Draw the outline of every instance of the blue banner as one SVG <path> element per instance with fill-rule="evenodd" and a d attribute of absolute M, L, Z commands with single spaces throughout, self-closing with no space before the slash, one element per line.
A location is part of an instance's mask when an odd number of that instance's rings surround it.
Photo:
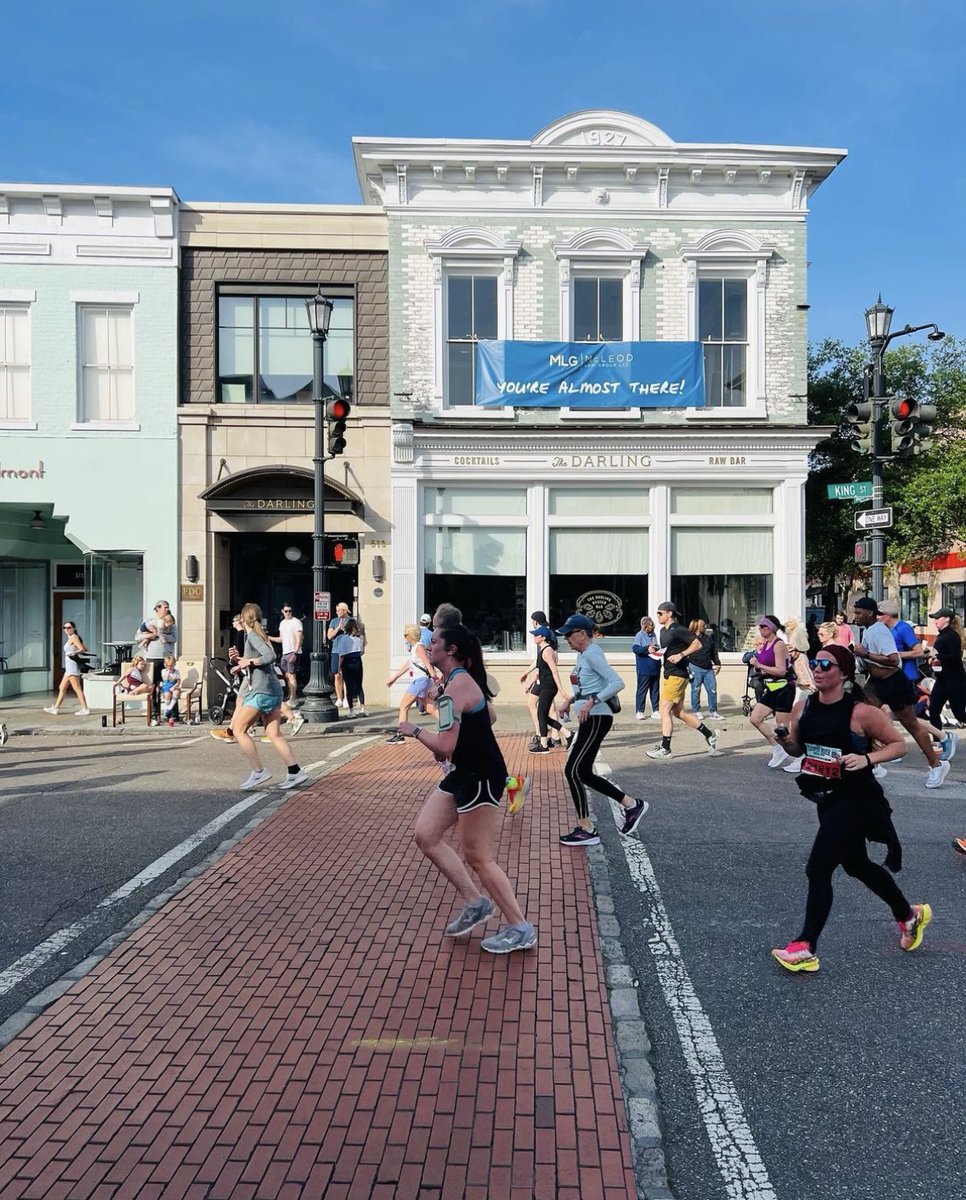
<path fill-rule="evenodd" d="M 586 409 L 700 407 L 705 405 L 703 351 L 700 342 L 632 342 L 578 343 L 488 340 L 477 343 L 475 405 L 486 407 L 515 406 L 534 408 L 570 407 Z"/>

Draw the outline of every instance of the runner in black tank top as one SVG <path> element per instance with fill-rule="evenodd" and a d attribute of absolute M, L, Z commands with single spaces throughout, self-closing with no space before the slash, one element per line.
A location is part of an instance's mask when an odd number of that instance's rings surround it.
<path fill-rule="evenodd" d="M 806 868 L 808 884 L 805 918 L 800 936 L 782 949 L 772 949 L 772 956 L 787 970 L 812 972 L 820 969 L 815 947 L 832 908 L 832 878 L 839 865 L 887 903 L 900 927 L 901 949 L 916 950 L 932 914 L 929 904 L 911 906 L 886 869 L 868 858 L 866 841 L 883 842 L 887 847 L 886 865 L 893 871 L 901 870 L 901 848 L 891 820 L 891 809 L 872 771 L 874 763 L 903 755 L 906 745 L 880 710 L 866 703 L 861 692 L 854 687 L 854 656 L 842 646 L 825 646 L 815 661 L 814 675 L 817 694 L 796 705 L 783 738 L 775 728 L 790 754 L 803 756 L 801 774 L 795 779 L 803 796 L 817 804 L 819 827 Z"/>
<path fill-rule="evenodd" d="M 495 935 L 482 940 L 482 948 L 494 954 L 528 949 L 536 944 L 536 931 L 524 915 L 506 875 L 493 858 L 498 807 L 507 783 L 506 765 L 492 730 L 494 720 L 479 640 L 461 625 L 434 631 L 429 650 L 430 662 L 444 673 L 446 682 L 439 702 L 441 730 L 434 735 L 407 721 L 399 726 L 399 734 L 420 740 L 440 763 L 452 765 L 427 798 L 416 822 L 415 839 L 421 850 L 455 887 L 466 905 L 446 928 L 447 936 L 463 937 L 492 917 L 498 905 L 507 922 Z M 458 823 L 464 860 L 443 840 L 446 832 Z M 466 868 L 473 869 L 489 896 L 482 894 Z M 447 723 L 450 708 L 453 720 Z"/>

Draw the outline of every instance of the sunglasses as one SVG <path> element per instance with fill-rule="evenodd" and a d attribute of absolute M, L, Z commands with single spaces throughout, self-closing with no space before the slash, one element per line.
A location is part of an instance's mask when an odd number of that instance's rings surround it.
<path fill-rule="evenodd" d="M 813 670 L 826 671 L 839 665 L 834 660 L 822 659 L 816 659 L 812 660 L 809 660 L 809 665 Z"/>
<path fill-rule="evenodd" d="M 281 611 L 284 613 L 288 613 L 292 612 L 292 608 L 283 608 Z"/>

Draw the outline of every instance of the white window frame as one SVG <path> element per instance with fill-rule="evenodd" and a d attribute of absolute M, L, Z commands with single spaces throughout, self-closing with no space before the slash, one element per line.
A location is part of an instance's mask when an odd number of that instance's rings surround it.
<path fill-rule="evenodd" d="M 700 279 L 745 279 L 747 286 L 746 404 L 742 407 L 691 407 L 684 410 L 686 418 L 707 420 L 761 419 L 767 415 L 766 302 L 768 274 L 767 265 L 775 252 L 773 247 L 760 242 L 751 234 L 740 230 L 716 230 L 691 245 L 682 247 L 681 256 L 687 266 L 687 341 L 698 341 L 698 283 Z"/>
<path fill-rule="evenodd" d="M 635 341 L 641 338 L 641 308 L 640 301 L 642 265 L 650 247 L 648 242 L 635 242 L 621 231 L 609 228 L 581 230 L 568 241 L 553 243 L 553 251 L 558 263 L 559 293 L 559 335 L 561 341 L 573 341 L 574 319 L 574 278 L 581 276 L 620 278 L 623 282 L 623 300 L 622 341 Z M 590 414 L 595 420 L 622 420 L 640 416 L 641 408 L 594 409 L 592 415 L 587 409 L 560 408 L 561 419 L 586 421 Z"/>
<path fill-rule="evenodd" d="M 31 306 L 36 300 L 36 291 L 32 289 L 0 289 L 0 309 L 8 309 L 26 312 L 28 329 L 27 339 L 28 357 L 25 363 L 1 362 L 0 367 L 5 371 L 7 367 L 26 368 L 28 384 L 28 416 L 23 418 L 7 417 L 0 417 L 0 429 L 15 430 L 36 430 L 38 426 L 29 415 L 32 411 L 32 331 Z"/>
<path fill-rule="evenodd" d="M 138 431 L 141 425 L 135 420 L 136 402 L 135 306 L 137 302 L 137 293 L 78 293 L 72 295 L 76 311 L 77 347 L 77 394 L 78 404 L 77 421 L 71 424 L 71 429 L 78 431 Z M 130 320 L 132 416 L 126 418 L 110 419 L 92 418 L 88 417 L 84 378 L 86 352 L 84 336 L 84 317 L 91 310 L 112 310 L 118 313 L 126 313 Z M 108 363 L 108 370 L 114 370 Z"/>
<path fill-rule="evenodd" d="M 474 405 L 449 406 L 448 401 L 448 384 L 447 275 L 489 275 L 497 277 L 497 336 L 499 340 L 513 339 L 514 315 L 515 260 L 522 246 L 520 240 L 508 240 L 492 231 L 478 228 L 461 227 L 450 231 L 437 242 L 426 243 L 424 247 L 432 265 L 433 276 L 433 399 L 435 408 L 449 417 L 479 417 L 479 409 Z M 487 418 L 514 419 L 514 408 L 510 407 L 486 409 Z"/>

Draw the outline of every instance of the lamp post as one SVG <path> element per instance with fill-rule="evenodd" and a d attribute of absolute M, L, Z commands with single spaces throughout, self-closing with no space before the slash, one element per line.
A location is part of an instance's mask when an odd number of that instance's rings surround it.
<path fill-rule="evenodd" d="M 892 340 L 926 329 L 932 331 L 927 335 L 930 341 L 941 341 L 946 335 L 933 323 L 913 327 L 907 324 L 903 329 L 890 333 L 891 323 L 894 309 L 883 303 L 880 294 L 875 304 L 865 312 L 868 341 L 872 352 L 871 375 L 872 427 L 872 506 L 875 510 L 884 506 L 884 485 L 883 466 L 887 456 L 884 444 L 885 409 L 887 404 L 884 359 L 885 350 Z M 885 532 L 878 526 L 871 532 L 873 598 L 878 602 L 884 598 Z"/>
<path fill-rule="evenodd" d="M 307 722 L 321 724 L 337 721 L 340 715 L 332 699 L 333 688 L 330 672 L 326 630 L 331 611 L 331 603 L 327 567 L 324 561 L 324 470 L 325 454 L 323 421 L 324 415 L 324 348 L 334 304 L 319 290 L 315 296 L 306 300 L 308 321 L 313 340 L 313 392 L 315 443 L 314 452 L 313 599 L 313 636 L 310 660 L 310 679 L 304 690 L 305 701 L 300 711 Z"/>

